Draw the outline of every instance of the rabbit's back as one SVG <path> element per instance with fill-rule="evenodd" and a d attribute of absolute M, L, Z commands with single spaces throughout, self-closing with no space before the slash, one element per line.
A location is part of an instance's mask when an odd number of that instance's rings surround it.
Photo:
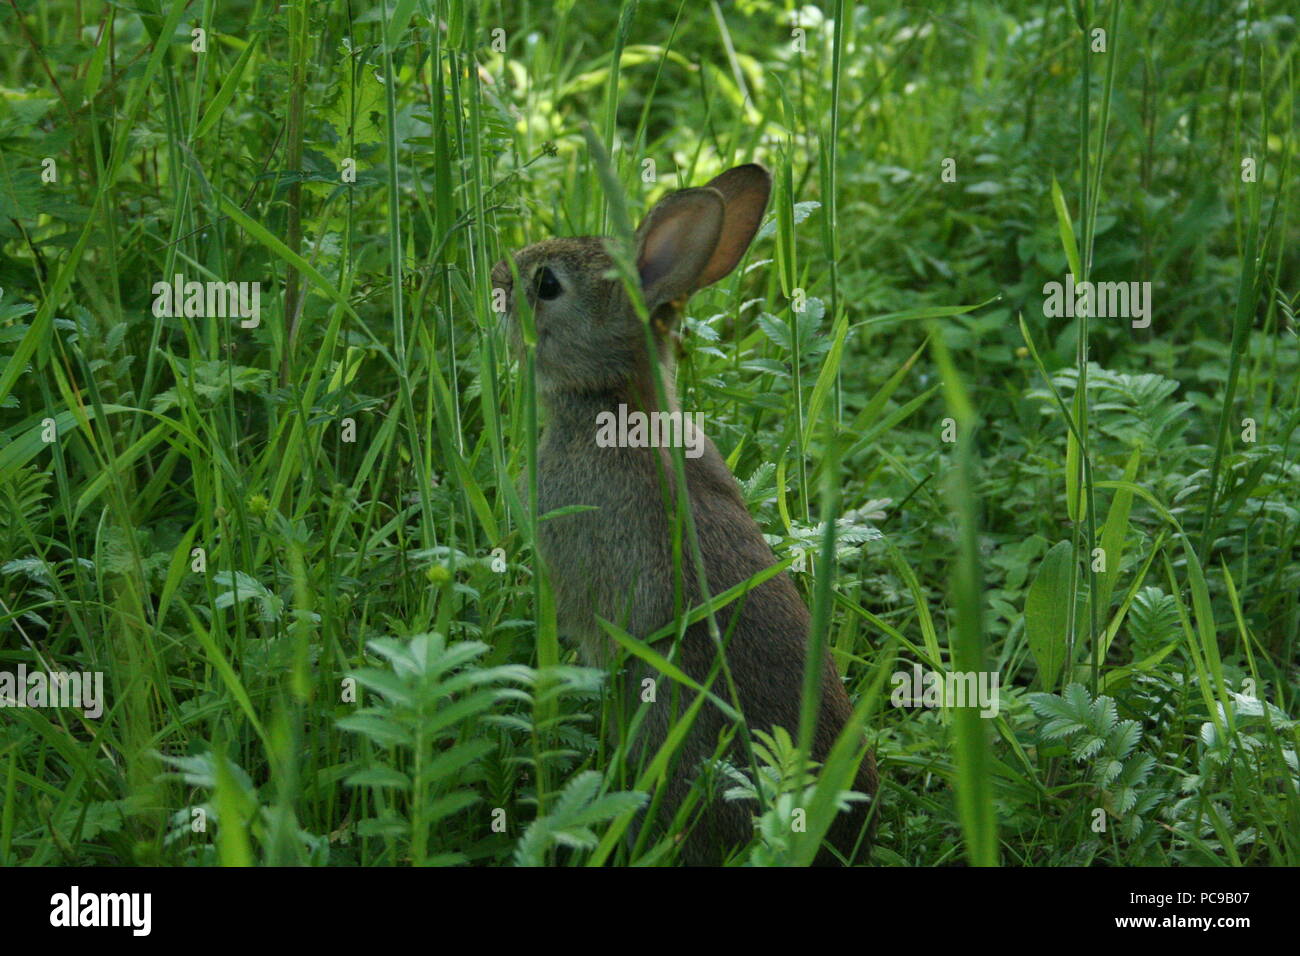
<path fill-rule="evenodd" d="M 538 515 L 543 516 L 560 508 L 586 508 L 542 521 L 537 536 L 550 576 L 560 628 L 578 647 L 585 662 L 595 666 L 608 666 L 614 655 L 614 645 L 596 621 L 597 616 L 643 638 L 673 618 L 672 565 L 670 527 L 662 505 L 661 478 L 654 450 L 628 447 L 601 447 L 594 441 L 594 427 L 575 427 L 567 416 L 552 423 L 543 436 L 538 459 Z M 585 414 L 573 408 L 571 415 L 584 424 L 595 420 L 595 411 Z"/>
<path fill-rule="evenodd" d="M 576 505 L 595 509 L 562 515 L 542 522 L 538 538 L 551 575 L 561 629 L 578 644 L 585 662 L 607 667 L 616 655 L 613 643 L 594 620 L 600 615 L 642 640 L 674 620 L 674 588 L 681 586 L 686 608 L 703 601 L 689 540 L 682 544 L 682 581 L 675 583 L 671 517 L 677 501 L 670 453 L 665 449 L 599 447 L 577 422 L 594 420 L 594 415 L 584 414 L 559 419 L 546 433 L 539 453 L 539 513 Z M 716 613 L 726 648 L 726 660 L 749 728 L 768 731 L 779 725 L 797 734 L 809 622 L 808 610 L 788 574 L 783 572 L 758 585 Z M 709 588 L 715 596 L 774 565 L 775 558 L 745 504 L 741 490 L 713 443 L 704 437 L 701 457 L 684 459 L 689 501 Z M 725 802 L 718 798 L 708 807 L 684 855 L 689 862 L 717 861 L 720 848 L 740 846 L 752 836 L 751 805 Z M 703 707 L 678 755 L 678 769 L 669 787 L 670 806 L 680 803 L 701 763 L 712 754 L 729 721 L 715 707 Z M 828 654 L 822 666 L 821 711 L 814 738 L 813 759 L 824 760 L 849 714 L 849 701 Z M 693 680 L 706 683 L 715 669 L 716 649 L 703 621 L 689 627 L 676 659 Z M 675 718 L 669 703 L 673 688 L 661 686 L 646 715 L 643 744 L 653 754 Z M 836 828 L 853 831 L 842 851 L 847 853 L 863 821 L 860 810 L 838 822 Z M 854 787 L 874 792 L 874 773 L 868 757 Z M 718 676 L 711 687 L 719 697 L 728 698 L 726 680 Z M 631 668 L 635 687 L 645 675 L 639 666 Z"/>

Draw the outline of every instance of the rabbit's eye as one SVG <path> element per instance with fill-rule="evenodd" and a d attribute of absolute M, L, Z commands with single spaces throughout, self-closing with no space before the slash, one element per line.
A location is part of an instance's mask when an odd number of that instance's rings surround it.
<path fill-rule="evenodd" d="M 537 273 L 535 277 L 535 286 L 538 297 L 543 300 L 553 300 L 561 294 L 562 288 L 553 271 L 548 267 L 543 266 Z"/>

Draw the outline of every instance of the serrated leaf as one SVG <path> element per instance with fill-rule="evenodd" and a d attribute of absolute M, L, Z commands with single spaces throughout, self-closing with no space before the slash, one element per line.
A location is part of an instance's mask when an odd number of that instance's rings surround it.
<path fill-rule="evenodd" d="M 411 746 L 413 742 L 412 734 L 399 724 L 373 713 L 350 715 L 339 719 L 336 724 L 343 729 L 363 734 L 384 747 L 397 745 Z"/>
<path fill-rule="evenodd" d="M 757 318 L 759 326 L 772 342 L 776 344 L 783 352 L 791 352 L 792 338 L 788 324 L 783 319 L 768 312 L 761 312 Z"/>
<path fill-rule="evenodd" d="M 378 765 L 359 771 L 348 776 L 345 780 L 346 784 L 352 786 L 364 786 L 399 789 L 408 792 L 411 788 L 411 780 L 406 774 L 385 765 Z"/>

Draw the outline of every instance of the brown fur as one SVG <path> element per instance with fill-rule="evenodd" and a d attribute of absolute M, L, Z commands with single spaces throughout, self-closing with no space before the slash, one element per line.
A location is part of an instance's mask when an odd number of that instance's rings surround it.
<path fill-rule="evenodd" d="M 673 514 L 677 497 L 670 449 L 597 446 L 597 413 L 619 409 L 658 411 L 644 330 L 618 281 L 604 277 L 612 264 L 599 237 L 542 241 L 515 254 L 515 265 L 535 310 L 539 391 L 550 415 L 538 459 L 539 515 L 572 504 L 597 508 L 542 522 L 538 541 L 555 592 L 559 624 L 591 665 L 610 666 L 616 648 L 595 620 L 601 616 L 642 639 L 674 620 Z M 704 189 L 684 190 L 659 202 L 639 231 L 639 256 L 669 411 L 678 410 L 674 380 L 676 307 L 698 286 L 729 273 L 747 248 L 767 200 L 768 177 L 760 167 L 744 166 L 724 174 Z M 810 615 L 788 574 L 782 572 L 718 613 L 728 663 L 749 728 L 769 731 L 779 725 L 796 735 Z M 716 595 L 772 565 L 776 560 L 747 508 L 738 485 L 713 443 L 704 437 L 702 457 L 683 459 L 690 504 L 709 588 Z M 687 863 L 715 863 L 751 838 L 753 802 L 726 801 L 712 798 L 682 850 Z M 706 703 L 679 752 L 668 793 L 670 817 L 731 721 Z M 829 653 L 823 663 L 820 711 L 812 757 L 823 762 L 852 709 Z M 675 660 L 694 680 L 706 682 L 715 664 L 715 646 L 702 621 L 688 629 Z M 673 719 L 669 681 L 660 681 L 658 702 L 649 706 L 642 734 L 649 755 L 659 748 Z M 849 857 L 868 817 L 867 803 L 839 816 L 828 839 Z M 703 603 L 697 576 L 684 542 L 681 588 L 685 608 Z M 550 268 L 564 290 L 552 302 L 538 299 L 533 280 L 542 265 Z M 853 787 L 874 796 L 877 786 L 873 756 L 866 754 Z M 516 302 L 508 264 L 494 268 L 494 285 L 507 291 L 512 316 Z M 720 675 L 713 683 L 713 693 L 727 700 L 726 682 Z M 646 262 L 655 253 L 663 260 L 678 252 L 690 262 Z M 629 686 L 638 691 L 643 671 L 634 667 Z M 511 323 L 514 346 L 520 348 L 518 323 Z M 746 767 L 733 741 L 731 760 Z M 658 253 L 646 252 L 648 242 L 659 242 Z"/>

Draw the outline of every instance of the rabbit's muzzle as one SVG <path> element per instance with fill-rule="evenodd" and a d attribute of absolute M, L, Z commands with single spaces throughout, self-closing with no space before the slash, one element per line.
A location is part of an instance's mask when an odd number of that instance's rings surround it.
<path fill-rule="evenodd" d="M 515 324 L 512 320 L 513 306 L 513 280 L 509 260 L 503 259 L 494 264 L 491 273 L 491 307 L 498 315 L 500 331 L 509 332 L 513 339 L 516 332 Z"/>

